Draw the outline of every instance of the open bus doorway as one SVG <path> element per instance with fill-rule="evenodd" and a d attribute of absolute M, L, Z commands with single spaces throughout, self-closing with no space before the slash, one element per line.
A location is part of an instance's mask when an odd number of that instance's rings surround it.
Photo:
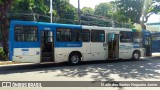
<path fill-rule="evenodd" d="M 151 54 L 151 37 L 148 36 L 144 38 L 144 45 L 146 52 L 146 56 L 151 56 L 152 52 Z"/>
<path fill-rule="evenodd" d="M 142 30 L 142 34 L 143 38 L 142 36 L 143 40 L 143 45 L 146 51 L 144 52 L 146 52 L 146 56 L 152 56 L 152 44 L 151 33 L 147 30 Z"/>
<path fill-rule="evenodd" d="M 53 35 L 54 35 L 52 31 L 41 31 L 41 62 L 54 62 L 54 40 Z"/>
<path fill-rule="evenodd" d="M 119 35 L 117 34 L 112 33 L 108 33 L 108 58 L 111 59 L 119 58 Z"/>

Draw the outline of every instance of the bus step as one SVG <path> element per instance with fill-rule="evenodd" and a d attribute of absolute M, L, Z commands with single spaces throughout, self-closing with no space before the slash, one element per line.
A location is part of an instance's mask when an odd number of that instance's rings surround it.
<path fill-rule="evenodd" d="M 53 62 L 52 57 L 42 57 L 42 62 L 52 62 L 52 60 Z"/>
<path fill-rule="evenodd" d="M 52 56 L 52 52 L 42 52 L 42 57 L 51 57 Z"/>

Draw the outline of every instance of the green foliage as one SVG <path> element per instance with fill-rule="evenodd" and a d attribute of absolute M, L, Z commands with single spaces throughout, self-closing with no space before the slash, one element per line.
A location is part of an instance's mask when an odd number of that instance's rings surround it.
<path fill-rule="evenodd" d="M 120 19 L 127 22 L 128 22 L 130 18 L 132 22 L 139 23 L 139 20 L 141 16 L 142 12 L 143 4 L 143 0 L 118 0 L 116 3 L 117 7 L 117 11 L 118 13 L 116 14 L 124 16 L 121 18 Z"/>
<path fill-rule="evenodd" d="M 0 60 L 1 60 L 7 61 L 8 59 L 7 58 L 7 54 L 6 56 L 2 48 L 0 48 Z"/>
<path fill-rule="evenodd" d="M 81 10 L 83 14 L 88 14 L 93 15 L 94 14 L 94 10 L 92 8 L 88 7 L 83 7 Z"/>
<path fill-rule="evenodd" d="M 160 0 L 155 0 L 156 2 L 155 3 L 151 3 L 151 5 L 148 9 L 147 12 L 149 13 L 153 13 L 158 14 L 160 11 Z"/>
<path fill-rule="evenodd" d="M 18 15 L 18 16 L 16 15 L 11 17 L 15 19 L 16 18 L 22 20 L 34 20 L 34 17 L 36 17 L 37 21 L 47 21 L 47 22 L 51 20 L 47 20 L 51 17 L 47 17 L 51 14 L 49 14 L 50 6 L 50 0 L 14 0 L 14 2 L 11 8 L 10 13 L 20 13 L 21 15 L 22 16 Z M 74 20 L 77 19 L 77 10 L 74 6 L 69 3 L 69 0 L 53 0 L 53 10 L 52 12 L 54 17 L 64 18 L 66 19 L 70 19 Z M 42 16 L 34 16 L 33 13 L 37 13 L 41 15 L 44 15 Z M 30 13 L 30 17 L 29 15 Z M 28 15 L 25 15 L 26 14 Z"/>
<path fill-rule="evenodd" d="M 105 16 L 109 17 L 110 16 L 109 13 L 110 12 L 112 11 L 112 7 L 113 8 L 111 3 L 101 3 L 95 7 L 95 12 L 93 12 L 97 15 Z"/>
<path fill-rule="evenodd" d="M 152 15 L 154 13 L 156 14 L 160 12 L 160 4 L 155 4 L 160 2 L 160 0 L 119 0 L 115 1 L 115 2 L 117 10 L 117 14 L 116 15 L 118 16 L 117 20 L 120 21 L 128 22 L 129 20 L 134 23 L 140 23 L 140 19 L 142 16 L 142 20 L 143 22 L 147 22 L 147 21 L 150 15 Z"/>
<path fill-rule="evenodd" d="M 49 7 L 46 5 L 45 4 L 44 0 L 15 0 L 13 3 L 12 7 L 11 8 L 10 12 L 17 12 L 15 13 L 22 12 L 32 12 L 36 13 L 36 12 L 44 14 L 47 14 L 49 11 Z"/>
<path fill-rule="evenodd" d="M 56 0 L 55 4 L 54 2 L 53 5 L 54 10 L 58 11 L 57 12 L 57 15 L 61 18 L 70 19 L 74 20 L 77 19 L 77 10 L 74 6 L 70 4 L 68 0 Z"/>

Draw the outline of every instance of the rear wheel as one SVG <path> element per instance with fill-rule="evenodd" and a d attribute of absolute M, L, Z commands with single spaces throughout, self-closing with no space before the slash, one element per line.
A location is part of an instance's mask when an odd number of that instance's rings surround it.
<path fill-rule="evenodd" d="M 132 59 L 135 60 L 139 60 L 140 56 L 140 53 L 137 51 L 133 53 Z"/>
<path fill-rule="evenodd" d="M 77 53 L 72 53 L 71 55 L 70 53 L 69 60 L 69 64 L 72 65 L 78 65 L 80 63 L 81 59 L 80 55 Z"/>

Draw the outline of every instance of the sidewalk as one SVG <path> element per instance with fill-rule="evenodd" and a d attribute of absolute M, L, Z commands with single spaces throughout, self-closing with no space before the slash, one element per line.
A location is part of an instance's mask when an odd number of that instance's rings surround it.
<path fill-rule="evenodd" d="M 13 64 L 19 64 L 21 63 L 9 61 L 0 61 L 0 65 L 4 65 Z"/>

